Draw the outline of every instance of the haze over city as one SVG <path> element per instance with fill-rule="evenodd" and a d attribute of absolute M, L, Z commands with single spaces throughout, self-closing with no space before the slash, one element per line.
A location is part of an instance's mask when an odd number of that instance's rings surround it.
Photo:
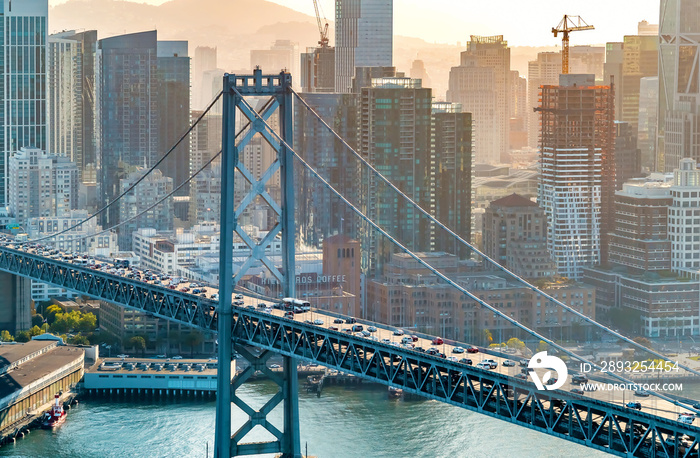
<path fill-rule="evenodd" d="M 700 205 L 700 0 L 585 1 L 325 0 L 0 0 L 0 345 L 0 456 L 167 456 L 319 458 L 600 456 L 653 457 L 700 456 Z"/>

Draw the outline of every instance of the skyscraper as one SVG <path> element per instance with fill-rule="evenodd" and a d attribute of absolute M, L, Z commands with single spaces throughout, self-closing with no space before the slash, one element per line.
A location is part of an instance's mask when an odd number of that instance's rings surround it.
<path fill-rule="evenodd" d="M 641 160 L 642 170 L 649 171 L 657 170 L 656 165 L 656 135 L 659 79 L 657 75 L 654 77 L 644 77 L 640 79 L 639 107 L 638 122 L 638 145 L 641 151 Z"/>
<path fill-rule="evenodd" d="M 621 104 L 620 111 L 616 113 L 616 119 L 630 123 L 633 133 L 637 132 L 638 124 L 640 93 L 640 82 L 643 77 L 655 77 L 658 73 L 658 38 L 654 36 L 644 36 L 635 35 L 624 37 L 624 47 L 623 52 L 624 56 L 621 80 L 615 80 L 615 94 L 621 93 Z"/>
<path fill-rule="evenodd" d="M 352 79 L 355 73 L 355 67 L 392 66 L 393 54 L 393 0 L 337 0 L 335 12 L 335 92 L 347 93 L 351 91 Z"/>
<path fill-rule="evenodd" d="M 576 280 L 580 279 L 583 267 L 599 264 L 604 258 L 601 252 L 601 243 L 606 243 L 607 229 L 610 223 L 615 182 L 614 157 L 614 130 L 612 114 L 614 106 L 611 88 L 595 84 L 594 75 L 561 75 L 559 86 L 542 86 L 542 100 L 539 109 L 542 124 L 540 163 L 539 204 L 544 210 L 548 220 L 547 242 L 559 274 Z"/>
<path fill-rule="evenodd" d="M 158 41 L 157 46 L 159 128 L 158 138 L 160 143 L 158 152 L 160 156 L 166 154 L 169 150 L 188 129 L 190 122 L 190 59 L 188 55 L 188 41 Z M 180 144 L 160 166 L 164 175 L 173 179 L 173 187 L 178 186 L 186 181 L 190 175 L 190 148 L 189 139 L 184 139 Z M 177 195 L 184 196 L 189 194 L 189 186 L 185 185 L 178 191 Z"/>
<path fill-rule="evenodd" d="M 679 168 L 675 170 L 673 184 L 670 189 L 673 202 L 668 212 L 668 219 L 669 233 L 672 243 L 672 270 L 689 270 L 695 273 L 700 269 L 700 241 L 698 235 L 700 227 L 697 223 L 697 213 L 700 208 L 700 172 L 694 159 L 685 158 L 680 160 Z"/>
<path fill-rule="evenodd" d="M 670 172 L 679 167 L 681 158 L 691 157 L 696 160 L 700 159 L 700 146 L 697 139 L 697 133 L 700 128 L 700 119 L 698 115 L 698 99 L 700 95 L 700 75 L 696 58 L 700 41 L 700 23 L 698 19 L 698 3 L 682 0 L 660 0 L 659 52 L 659 94 L 657 144 L 657 170 Z"/>
<path fill-rule="evenodd" d="M 421 87 L 421 81 L 408 78 L 381 78 L 372 80 L 372 86 L 361 89 L 358 125 L 358 152 L 400 189 L 425 209 L 430 203 L 429 185 L 430 161 L 431 109 L 432 96 L 430 89 Z M 430 237 L 427 219 L 420 217 L 414 208 L 377 179 L 375 175 L 366 169 L 362 169 L 360 180 L 360 206 L 367 215 L 412 250 L 424 251 L 429 248 Z M 368 255 L 363 264 L 371 275 L 380 273 L 384 261 L 388 260 L 394 249 L 393 245 L 366 225 L 360 237 L 363 248 L 363 256 Z"/>
<path fill-rule="evenodd" d="M 99 41 L 100 59 L 100 85 L 101 169 L 99 179 L 101 186 L 103 205 L 113 200 L 119 193 L 119 180 L 125 177 L 136 166 L 150 166 L 157 160 L 159 145 L 157 39 L 157 31 L 149 31 L 107 38 Z M 104 226 L 111 226 L 119 221 L 119 209 L 112 206 L 103 221 Z"/>
<path fill-rule="evenodd" d="M 462 85 L 458 80 L 465 76 L 458 68 L 467 66 L 493 69 L 493 87 L 486 90 L 492 90 L 495 94 L 495 105 L 490 106 L 493 116 L 490 120 L 481 119 L 477 114 L 473 113 L 477 131 L 476 152 L 478 161 L 483 162 L 479 157 L 488 157 L 491 163 L 507 161 L 509 150 L 509 123 L 511 112 L 510 108 L 511 100 L 510 96 L 511 91 L 510 50 L 502 35 L 485 37 L 472 35 L 465 51 L 461 53 L 460 62 L 460 67 L 453 67 L 450 73 L 450 87 L 447 94 L 448 101 L 462 104 L 465 111 L 470 112 L 471 108 L 467 97 L 463 96 L 458 87 Z"/>
<path fill-rule="evenodd" d="M 95 79 L 95 63 L 97 43 L 97 30 L 83 32 L 67 31 L 48 36 L 48 84 L 47 88 L 48 108 L 48 153 L 67 157 L 77 165 L 82 180 L 84 170 L 90 163 L 93 168 L 96 162 L 95 114 L 97 101 Z"/>
<path fill-rule="evenodd" d="M 203 85 L 204 79 L 204 73 L 208 71 L 217 69 L 217 47 L 199 46 L 195 48 L 194 59 L 193 86 L 193 91 L 192 104 L 194 109 L 200 110 L 205 108 L 206 104 L 210 102 L 210 98 L 211 87 L 206 87 Z"/>
<path fill-rule="evenodd" d="M 0 37 L 0 72 L 4 85 L 0 93 L 0 208 L 4 208 L 8 203 L 8 160 L 11 155 L 23 147 L 34 147 L 45 151 L 47 145 L 46 138 L 46 61 L 48 0 L 25 0 L 21 1 L 1 0 L 0 20 L 3 32 Z"/>
<path fill-rule="evenodd" d="M 452 68 L 450 72 L 449 87 L 447 94 L 447 100 L 453 103 L 459 103 L 464 111 L 471 113 L 474 129 L 474 154 L 476 163 L 495 164 L 500 163 L 500 147 L 493 131 L 497 123 L 497 112 L 495 108 L 497 104 L 497 93 L 495 82 L 494 68 L 478 66 L 478 59 L 474 56 L 462 56 L 461 66 Z"/>
<path fill-rule="evenodd" d="M 431 213 L 441 222 L 448 226 L 464 239 L 470 241 L 473 228 L 472 206 L 474 201 L 473 188 L 472 119 L 471 113 L 463 113 L 460 105 L 435 101 L 432 105 L 432 136 L 430 158 L 430 187 Z M 469 250 L 451 237 L 446 237 L 442 230 L 431 227 L 431 251 L 444 251 L 465 258 L 469 256 Z"/>

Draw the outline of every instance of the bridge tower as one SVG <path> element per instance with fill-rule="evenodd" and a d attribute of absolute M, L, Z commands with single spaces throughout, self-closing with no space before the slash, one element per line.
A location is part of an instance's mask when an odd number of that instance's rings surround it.
<path fill-rule="evenodd" d="M 287 297 L 295 297 L 295 249 L 293 155 L 267 128 L 262 120 L 268 120 L 274 113 L 278 113 L 280 137 L 291 146 L 293 134 L 291 75 L 285 72 L 274 75 L 263 75 L 259 68 L 251 75 L 224 74 L 223 87 L 223 117 L 221 177 L 220 266 L 218 325 L 218 362 L 217 403 L 215 435 L 215 457 L 220 458 L 258 454 L 277 453 L 286 458 L 301 457 L 298 408 L 298 387 L 296 359 L 284 356 L 282 376 L 267 369 L 266 362 L 272 354 L 268 351 L 254 352 L 232 341 L 233 314 L 231 300 L 233 287 L 243 276 L 254 262 L 260 261 L 280 283 Z M 259 243 L 253 240 L 237 222 L 244 210 L 260 196 L 277 215 L 277 223 Z M 255 371 L 262 371 L 279 385 L 278 392 L 259 410 L 254 409 L 237 396 L 236 391 Z M 240 160 L 240 153 L 257 133 L 276 151 L 276 159 L 257 179 Z M 232 265 L 234 231 L 252 252 L 235 274 Z M 277 269 L 265 252 L 279 234 L 282 241 L 282 273 Z M 258 424 L 273 435 L 275 440 L 266 442 L 242 443 L 244 437 Z M 231 402 L 249 415 L 249 420 L 232 435 Z M 234 183 L 237 171 L 249 185 L 249 192 L 239 203 L 234 202 Z M 232 379 L 231 369 L 232 353 L 234 349 L 249 362 L 249 367 Z M 266 189 L 266 185 L 279 169 L 281 188 L 280 202 L 276 202 Z M 283 431 L 268 422 L 267 416 L 279 403 L 283 403 Z M 268 97 L 268 102 L 256 114 L 246 97 Z M 239 112 L 248 126 L 238 135 L 236 131 L 236 116 Z"/>

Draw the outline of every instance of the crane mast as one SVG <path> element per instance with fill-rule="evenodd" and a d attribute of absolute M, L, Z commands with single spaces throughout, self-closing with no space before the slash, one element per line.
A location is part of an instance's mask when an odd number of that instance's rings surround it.
<path fill-rule="evenodd" d="M 591 30 L 595 29 L 593 25 L 589 25 L 579 16 L 564 15 L 563 19 L 560 22 L 557 27 L 553 27 L 552 30 L 554 37 L 557 37 L 558 33 L 562 33 L 562 74 L 568 74 L 569 70 L 569 33 L 574 31 Z"/>

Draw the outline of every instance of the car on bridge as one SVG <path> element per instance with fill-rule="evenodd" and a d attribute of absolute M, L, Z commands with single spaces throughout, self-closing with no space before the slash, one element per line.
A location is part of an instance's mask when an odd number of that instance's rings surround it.
<path fill-rule="evenodd" d="M 474 346 L 470 346 L 468 347 L 467 348 L 467 352 L 470 353 L 478 353 L 479 351 L 480 350 L 476 347 Z"/>
<path fill-rule="evenodd" d="M 629 402 L 625 404 L 626 407 L 631 409 L 642 410 L 642 406 L 640 402 Z"/>
<path fill-rule="evenodd" d="M 492 368 L 490 364 L 486 362 L 482 361 L 481 361 L 474 367 L 481 369 L 487 370 L 491 370 Z"/>
<path fill-rule="evenodd" d="M 497 368 L 498 364 L 495 360 L 491 359 L 485 359 L 481 361 L 483 362 L 481 363 L 485 363 L 490 365 L 491 369 L 493 369 Z"/>
<path fill-rule="evenodd" d="M 507 359 L 502 362 L 502 366 L 507 367 L 513 367 L 517 364 L 514 361 Z"/>
<path fill-rule="evenodd" d="M 637 390 L 636 389 L 634 393 L 635 395 L 636 396 L 642 397 L 646 397 L 650 396 L 650 393 L 648 391 L 641 389 Z"/>
<path fill-rule="evenodd" d="M 334 324 L 342 324 L 346 322 L 344 320 L 339 318 L 335 318 L 333 321 Z"/>
<path fill-rule="evenodd" d="M 292 311 L 288 311 L 284 313 L 284 318 L 292 319 L 293 321 L 294 317 L 294 312 Z"/>
<path fill-rule="evenodd" d="M 575 389 L 571 389 L 570 392 L 576 394 L 580 395 L 584 395 L 585 393 L 584 391 L 578 388 L 573 388 Z"/>
<path fill-rule="evenodd" d="M 437 337 L 433 339 L 432 342 L 433 345 L 442 345 L 444 344 L 444 340 L 440 337 Z"/>
<path fill-rule="evenodd" d="M 367 330 L 370 332 L 377 332 L 377 328 L 374 326 L 368 326 Z"/>
<path fill-rule="evenodd" d="M 404 335 L 404 331 L 401 329 L 397 329 L 393 331 L 393 335 L 397 336 L 401 336 Z"/>
<path fill-rule="evenodd" d="M 463 364 L 470 365 L 470 367 L 473 363 L 471 359 L 466 358 L 462 358 L 458 361 Z"/>
<path fill-rule="evenodd" d="M 466 351 L 463 347 L 457 346 L 452 349 L 452 353 L 464 353 Z"/>

